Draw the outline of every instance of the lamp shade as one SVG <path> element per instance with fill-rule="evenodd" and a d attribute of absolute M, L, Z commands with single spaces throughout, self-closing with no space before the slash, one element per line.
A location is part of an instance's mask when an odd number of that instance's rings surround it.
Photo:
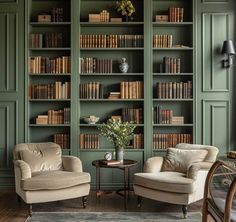
<path fill-rule="evenodd" d="M 234 55 L 235 53 L 234 45 L 233 44 L 232 40 L 228 40 L 224 41 L 222 50 L 222 54 L 227 54 Z"/>

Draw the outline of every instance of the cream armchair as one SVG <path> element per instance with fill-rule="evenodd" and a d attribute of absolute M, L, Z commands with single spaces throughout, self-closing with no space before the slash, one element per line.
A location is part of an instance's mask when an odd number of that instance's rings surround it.
<path fill-rule="evenodd" d="M 186 144 L 182 143 L 177 145 L 176 148 L 169 148 L 165 157 L 152 157 L 147 160 L 144 166 L 144 173 L 136 173 L 134 176 L 134 185 L 133 185 L 135 194 L 138 195 L 138 207 L 141 203 L 141 197 L 144 197 L 155 200 L 169 203 L 182 205 L 182 209 L 185 219 L 187 216 L 187 205 L 188 205 L 203 198 L 204 186 L 208 171 L 216 159 L 219 150 L 215 146 L 200 145 Z"/>
<path fill-rule="evenodd" d="M 83 171 L 81 162 L 79 158 L 71 156 L 62 156 L 60 146 L 54 143 L 30 143 L 26 144 L 20 144 L 16 145 L 13 151 L 15 176 L 15 187 L 19 200 L 22 198 L 29 206 L 29 215 L 32 216 L 32 203 L 39 203 L 55 201 L 74 198 L 82 197 L 83 205 L 84 209 L 86 207 L 87 197 L 90 190 L 90 174 Z"/>

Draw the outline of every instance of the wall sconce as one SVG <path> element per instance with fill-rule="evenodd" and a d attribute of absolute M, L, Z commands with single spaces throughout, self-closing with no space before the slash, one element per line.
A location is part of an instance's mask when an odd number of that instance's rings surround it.
<path fill-rule="evenodd" d="M 235 55 L 235 51 L 234 46 L 232 40 L 227 40 L 225 41 L 224 41 L 222 49 L 222 52 L 221 53 L 226 55 L 228 58 L 229 59 L 224 59 L 223 62 L 223 67 L 226 68 L 230 68 L 233 64 L 233 56 Z"/>

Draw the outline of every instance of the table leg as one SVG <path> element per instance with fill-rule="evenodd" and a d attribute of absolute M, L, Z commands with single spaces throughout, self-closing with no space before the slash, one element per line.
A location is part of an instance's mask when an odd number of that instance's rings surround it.
<path fill-rule="evenodd" d="M 98 166 L 96 166 L 96 196 L 99 197 L 100 197 L 100 167 Z"/>
<path fill-rule="evenodd" d="M 127 168 L 124 168 L 124 209 L 127 210 L 127 175 L 128 173 Z"/>

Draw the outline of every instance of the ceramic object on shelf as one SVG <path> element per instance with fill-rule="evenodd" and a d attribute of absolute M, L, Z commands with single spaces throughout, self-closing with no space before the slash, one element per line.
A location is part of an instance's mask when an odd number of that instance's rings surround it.
<path fill-rule="evenodd" d="M 129 68 L 129 66 L 127 62 L 126 63 L 126 58 L 122 58 L 121 61 L 120 65 L 119 66 L 120 71 L 123 73 L 127 73 L 127 72 Z"/>
<path fill-rule="evenodd" d="M 85 123 L 90 124 L 96 124 L 99 120 L 101 118 L 94 116 L 86 116 L 88 117 L 84 117 L 82 118 Z"/>

